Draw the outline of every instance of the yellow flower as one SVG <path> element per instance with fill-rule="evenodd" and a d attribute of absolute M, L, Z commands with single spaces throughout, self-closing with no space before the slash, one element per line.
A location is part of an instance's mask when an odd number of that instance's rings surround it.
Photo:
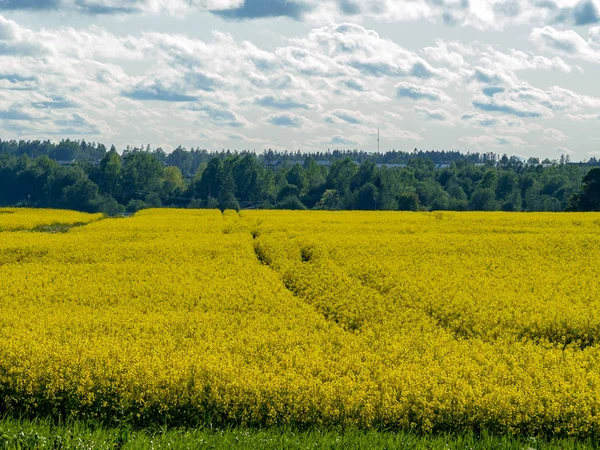
<path fill-rule="evenodd" d="M 600 433 L 600 286 L 597 273 L 600 251 L 599 214 L 411 213 L 236 211 L 145 210 L 128 219 L 109 219 L 68 211 L 0 209 L 0 394 L 8 409 L 46 414 L 70 414 L 80 418 L 119 418 L 140 423 L 195 423 L 206 420 L 264 426 L 283 424 L 404 428 L 424 431 L 482 429 L 499 432 L 588 436 Z M 52 224 L 86 224 L 57 234 Z"/>

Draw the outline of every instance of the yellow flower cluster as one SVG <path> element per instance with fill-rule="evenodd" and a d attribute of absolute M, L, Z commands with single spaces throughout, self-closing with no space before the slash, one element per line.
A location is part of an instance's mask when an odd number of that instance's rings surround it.
<path fill-rule="evenodd" d="M 40 227 L 56 225 L 72 226 L 73 225 L 83 225 L 102 218 L 103 214 L 87 214 L 74 211 L 64 210 L 35 210 L 23 208 L 2 208 L 0 211 L 0 232 L 5 231 L 31 230 Z"/>
<path fill-rule="evenodd" d="M 70 213 L 20 210 L 4 216 L 0 209 L 0 219 L 32 224 L 46 223 L 53 213 L 59 222 L 91 222 L 63 233 L 0 232 L 0 410 L 148 423 L 192 424 L 206 421 L 267 426 L 275 424 L 359 426 L 431 430 L 485 429 L 501 432 L 590 436 L 600 434 L 600 214 L 412 213 L 228 211 L 150 210 L 122 219 L 68 218 Z"/>

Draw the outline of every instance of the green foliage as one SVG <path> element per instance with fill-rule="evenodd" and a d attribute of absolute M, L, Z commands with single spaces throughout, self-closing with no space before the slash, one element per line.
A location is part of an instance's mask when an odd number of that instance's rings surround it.
<path fill-rule="evenodd" d="M 494 191 L 491 187 L 483 187 L 477 189 L 473 194 L 471 199 L 470 206 L 471 210 L 484 211 L 493 211 L 498 209 L 498 205 Z"/>
<path fill-rule="evenodd" d="M 306 175 L 304 170 L 300 164 L 295 164 L 292 168 L 288 173 L 286 178 L 289 184 L 297 187 L 300 192 L 305 188 L 306 182 Z"/>
<path fill-rule="evenodd" d="M 281 200 L 275 207 L 276 209 L 289 210 L 305 210 L 306 208 L 302 203 L 296 196 L 290 195 Z"/>
<path fill-rule="evenodd" d="M 357 193 L 356 199 L 355 208 L 359 210 L 373 210 L 377 209 L 377 204 L 379 193 L 378 189 L 376 187 L 373 183 L 369 182 L 361 187 Z"/>
<path fill-rule="evenodd" d="M 284 449 L 296 450 L 312 448 L 369 450 L 375 449 L 422 450 L 474 449 L 496 449 L 517 450 L 539 448 L 554 450 L 598 449 L 598 444 L 593 441 L 580 441 L 573 439 L 559 439 L 545 440 L 527 436 L 494 436 L 485 432 L 450 435 L 420 435 L 414 432 L 396 432 L 372 430 L 365 431 L 356 429 L 317 429 L 299 430 L 292 428 L 245 429 L 241 428 L 217 429 L 208 424 L 192 429 L 162 427 L 151 429 L 136 429 L 124 424 L 116 428 L 105 427 L 98 423 L 74 422 L 55 424 L 48 420 L 36 420 L 32 421 L 4 418 L 0 423 L 0 448 L 13 449 L 35 449 L 39 448 L 60 449 L 82 448 L 107 449 L 186 449 L 190 448 L 275 450 Z"/>
<path fill-rule="evenodd" d="M 358 171 L 358 166 L 349 158 L 345 158 L 335 162 L 331 167 L 327 178 L 326 185 L 328 189 L 334 189 L 343 196 L 350 192 L 351 181 Z"/>
<path fill-rule="evenodd" d="M 210 153 L 204 150 L 178 148 L 168 155 L 161 149 L 126 148 L 121 156 L 113 145 L 109 151 L 101 144 L 64 140 L 57 144 L 35 141 L 0 141 L 0 205 L 11 205 L 67 208 L 118 215 L 125 209 L 136 210 L 141 207 L 252 208 L 279 207 L 283 208 L 393 210 L 446 210 L 561 211 L 567 209 L 577 211 L 600 210 L 598 171 L 590 165 L 570 164 L 566 158 L 553 164 L 533 158 L 526 163 L 516 157 L 500 156 L 491 153 L 462 155 L 456 152 L 391 152 L 384 154 L 368 154 L 364 152 L 334 152 L 311 155 L 268 151 L 262 155 L 228 152 Z M 451 161 L 437 168 L 440 161 Z M 51 158 L 63 158 L 60 164 Z M 385 164 L 398 164 L 388 168 Z"/>
<path fill-rule="evenodd" d="M 164 178 L 162 191 L 163 195 L 167 196 L 172 195 L 181 195 L 186 187 L 182 172 L 178 167 L 173 166 L 169 166 L 164 169 Z"/>
<path fill-rule="evenodd" d="M 81 178 L 74 183 L 74 184 L 63 189 L 62 203 L 66 208 L 88 212 L 93 212 L 98 209 L 94 206 L 98 200 L 98 186 L 88 179 L 86 178 Z"/>
<path fill-rule="evenodd" d="M 218 205 L 221 211 L 230 210 L 240 211 L 240 206 L 237 200 L 232 192 L 226 192 L 220 197 Z"/>
<path fill-rule="evenodd" d="M 99 167 L 99 180 L 98 184 L 102 193 L 111 196 L 117 193 L 118 190 L 122 167 L 121 158 L 113 146 L 100 162 Z"/>
<path fill-rule="evenodd" d="M 108 216 L 116 216 L 125 213 L 125 207 L 117 202 L 114 198 L 101 196 L 98 200 L 95 205 L 95 209 L 100 212 Z"/>
<path fill-rule="evenodd" d="M 293 196 L 297 198 L 300 194 L 300 190 L 296 185 L 292 184 L 288 184 L 281 188 L 276 200 L 280 201 L 287 197 Z"/>
<path fill-rule="evenodd" d="M 600 168 L 594 168 L 588 172 L 586 176 L 583 179 L 583 185 L 580 191 L 572 196 L 569 207 L 569 209 L 573 211 L 600 211 Z"/>
<path fill-rule="evenodd" d="M 401 211 L 419 211 L 420 207 L 419 198 L 415 192 L 405 192 L 398 195 L 398 209 Z"/>
<path fill-rule="evenodd" d="M 320 201 L 319 201 L 317 205 L 317 209 L 334 210 L 338 208 L 339 202 L 339 197 L 337 191 L 332 189 L 329 189 L 324 192 L 322 197 Z"/>
<path fill-rule="evenodd" d="M 140 151 L 135 151 L 124 154 L 121 182 L 122 189 L 121 198 L 127 200 L 137 198 L 142 198 L 149 193 L 155 193 L 160 191 L 161 187 L 164 168 L 162 163 L 149 153 Z"/>
<path fill-rule="evenodd" d="M 126 208 L 126 212 L 130 213 L 134 213 L 136 212 L 147 208 L 147 205 L 142 201 L 133 199 L 127 204 Z"/>
<path fill-rule="evenodd" d="M 148 193 L 144 198 L 144 202 L 148 208 L 159 208 L 163 206 L 161 198 L 159 194 L 157 193 Z"/>

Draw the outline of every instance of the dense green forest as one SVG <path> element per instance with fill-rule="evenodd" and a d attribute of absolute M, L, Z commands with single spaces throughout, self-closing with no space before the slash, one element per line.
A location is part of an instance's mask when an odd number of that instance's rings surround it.
<path fill-rule="evenodd" d="M 249 208 L 357 210 L 472 210 L 535 211 L 600 210 L 600 175 L 599 160 L 593 159 L 585 163 L 572 163 L 566 158 L 554 161 L 531 158 L 527 161 L 505 155 L 435 151 L 371 153 L 360 151 L 330 151 L 312 154 L 268 151 L 261 154 L 224 151 L 213 153 L 203 150 L 178 148 L 169 154 L 160 149 L 126 147 L 120 152 L 113 146 L 109 149 L 103 144 L 64 140 L 59 143 L 48 141 L 0 141 L 0 205 L 64 208 L 114 215 L 150 207 L 174 207 L 234 209 Z"/>

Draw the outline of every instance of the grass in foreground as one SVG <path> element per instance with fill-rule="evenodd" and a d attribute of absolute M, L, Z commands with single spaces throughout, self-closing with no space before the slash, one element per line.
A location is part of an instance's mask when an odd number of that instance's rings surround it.
<path fill-rule="evenodd" d="M 56 425 L 46 420 L 20 420 L 6 418 L 0 421 L 0 449 L 7 449 L 233 449 L 370 449 L 520 449 L 585 449 L 599 448 L 596 442 L 565 439 L 544 441 L 533 438 L 478 436 L 470 434 L 439 436 L 422 436 L 411 432 L 345 431 L 300 431 L 278 428 L 260 430 L 242 429 L 215 430 L 210 428 L 137 430 L 128 427 L 114 428 L 104 428 L 98 424 L 78 422 Z"/>

